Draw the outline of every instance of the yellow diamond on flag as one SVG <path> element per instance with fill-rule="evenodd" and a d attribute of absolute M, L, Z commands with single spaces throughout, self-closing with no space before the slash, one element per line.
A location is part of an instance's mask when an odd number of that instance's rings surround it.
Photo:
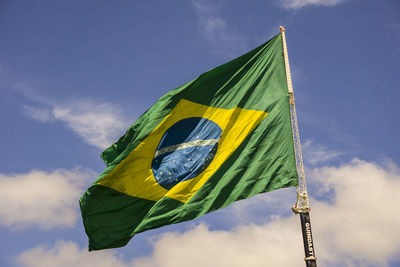
<path fill-rule="evenodd" d="M 165 196 L 186 203 L 207 180 L 229 157 L 238 147 L 255 127 L 267 116 L 267 112 L 237 108 L 227 109 L 211 107 L 182 99 L 150 134 L 119 164 L 109 173 L 98 182 L 98 184 L 109 187 L 122 193 L 135 197 L 156 201 Z M 197 136 L 190 142 L 171 145 L 158 150 L 159 145 L 165 137 L 168 130 L 178 123 L 193 118 L 201 118 L 211 122 L 204 127 L 201 131 L 214 130 L 207 126 L 215 123 L 222 131 L 218 138 L 202 140 Z M 154 164 L 158 165 L 161 160 L 159 155 L 174 153 L 183 149 L 194 148 L 200 151 L 206 147 L 214 147 L 205 157 L 201 163 L 187 157 L 185 163 L 179 168 L 193 167 L 185 172 L 188 178 L 179 182 L 175 172 L 164 173 L 161 169 L 157 174 L 158 178 L 165 177 L 165 182 L 158 180 L 155 176 Z M 173 179 L 172 188 L 167 187 L 167 183 L 171 184 Z M 171 162 L 175 164 L 176 158 Z"/>

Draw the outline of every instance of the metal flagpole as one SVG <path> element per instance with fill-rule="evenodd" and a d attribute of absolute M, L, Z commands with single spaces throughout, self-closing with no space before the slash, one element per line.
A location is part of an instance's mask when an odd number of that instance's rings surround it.
<path fill-rule="evenodd" d="M 311 229 L 310 216 L 309 198 L 307 192 L 305 176 L 303 162 L 301 146 L 299 134 L 295 104 L 295 100 L 293 90 L 288 56 L 286 43 L 285 30 L 284 26 L 280 26 L 280 31 L 282 35 L 284 58 L 287 82 L 290 100 L 290 107 L 292 130 L 293 139 L 295 151 L 296 165 L 299 178 L 299 184 L 297 188 L 297 200 L 295 206 L 292 207 L 293 213 L 300 214 L 300 218 L 302 230 L 305 253 L 305 261 L 307 267 L 317 267 L 313 241 Z"/>

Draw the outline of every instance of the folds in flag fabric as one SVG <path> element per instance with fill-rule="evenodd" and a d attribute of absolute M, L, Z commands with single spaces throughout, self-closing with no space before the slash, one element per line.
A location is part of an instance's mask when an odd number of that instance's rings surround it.
<path fill-rule="evenodd" d="M 235 201 L 280 188 L 298 185 L 291 126 L 289 96 L 287 87 L 281 33 L 271 40 L 244 55 L 201 75 L 194 80 L 164 95 L 127 130 L 124 136 L 102 153 L 102 158 L 108 167 L 87 190 L 79 200 L 85 229 L 89 239 L 89 251 L 124 246 L 136 234 L 147 230 L 196 218 L 209 212 L 223 208 Z"/>

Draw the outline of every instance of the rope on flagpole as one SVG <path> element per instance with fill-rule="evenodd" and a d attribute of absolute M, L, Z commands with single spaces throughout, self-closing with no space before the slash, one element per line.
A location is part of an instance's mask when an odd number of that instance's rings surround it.
<path fill-rule="evenodd" d="M 290 100 L 290 109 L 293 138 L 294 147 L 295 151 L 296 165 L 297 170 L 299 179 L 299 184 L 297 188 L 297 200 L 295 205 L 292 209 L 294 213 L 309 212 L 310 210 L 305 177 L 301 145 L 299 131 L 298 127 L 296 110 L 295 105 L 295 100 L 293 90 L 291 75 L 286 43 L 285 30 L 284 26 L 280 26 L 280 30 L 282 34 L 282 38 L 284 55 L 285 66 L 287 82 Z"/>
<path fill-rule="evenodd" d="M 290 95 L 290 106 L 292 125 L 293 138 L 295 151 L 296 162 L 297 170 L 299 178 L 299 184 L 297 188 L 296 187 L 297 193 L 297 200 L 295 206 L 292 207 L 293 212 L 296 213 L 309 212 L 310 210 L 309 201 L 309 197 L 307 191 L 305 175 L 303 162 L 301 145 L 300 140 L 299 131 L 297 121 L 297 117 L 295 105 L 295 100 L 292 92 Z"/>

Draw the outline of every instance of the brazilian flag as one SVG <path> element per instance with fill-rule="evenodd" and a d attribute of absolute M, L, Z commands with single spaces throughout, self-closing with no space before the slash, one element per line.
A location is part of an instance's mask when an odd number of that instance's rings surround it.
<path fill-rule="evenodd" d="M 235 201 L 280 188 L 298 185 L 291 125 L 289 96 L 286 79 L 282 40 L 280 33 L 269 41 L 240 57 L 207 72 L 190 82 L 164 95 L 127 130 L 124 136 L 104 151 L 101 156 L 108 167 L 87 190 L 79 200 L 85 229 L 89 239 L 89 250 L 97 250 L 124 246 L 136 234 L 147 230 L 196 218 L 209 212 L 223 208 Z"/>

